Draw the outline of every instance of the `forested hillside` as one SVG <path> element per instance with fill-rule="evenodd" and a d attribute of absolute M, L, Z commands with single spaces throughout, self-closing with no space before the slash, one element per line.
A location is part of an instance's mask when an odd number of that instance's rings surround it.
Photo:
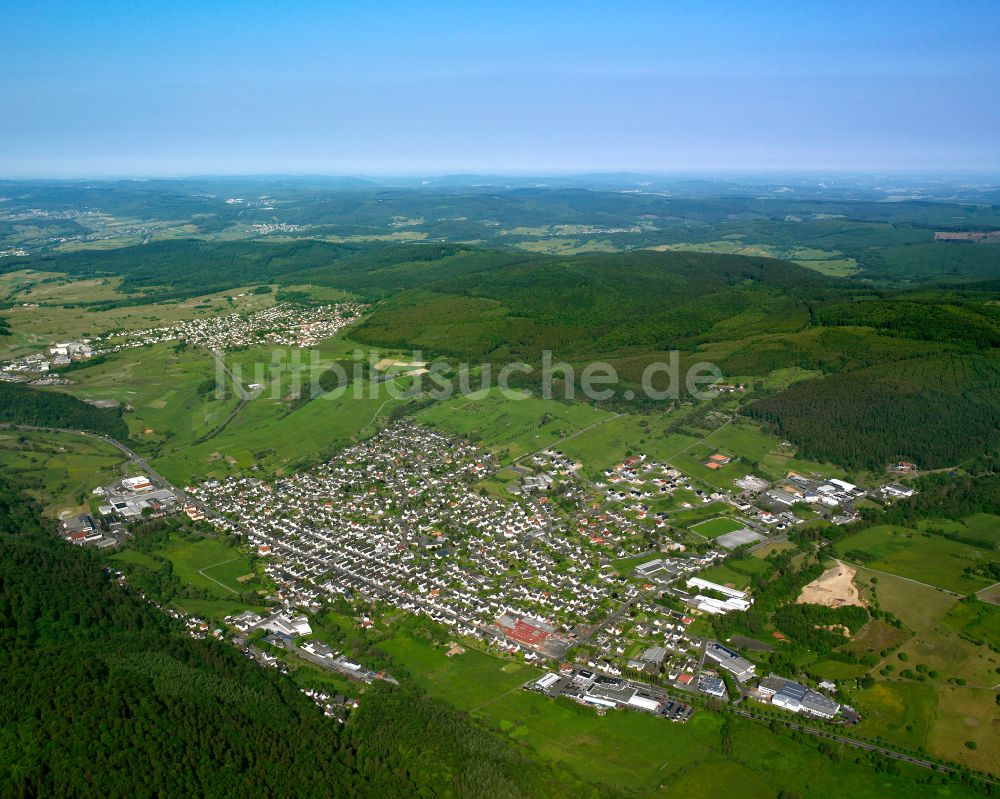
<path fill-rule="evenodd" d="M 345 728 L 327 718 L 286 678 L 260 669 L 229 644 L 190 640 L 163 613 L 113 582 L 92 552 L 70 547 L 40 525 L 34 504 L 0 477 L 0 794 L 7 796 L 313 796 L 368 797 L 410 796 L 523 797 L 597 796 L 596 792 L 567 774 L 541 765 L 508 743 L 478 727 L 460 712 L 401 688 L 370 689 Z"/>
<path fill-rule="evenodd" d="M 98 408 L 67 394 L 43 391 L 12 383 L 0 382 L 0 423 L 10 423 L 22 425 L 82 430 L 110 436 L 121 441 L 127 440 L 129 434 L 120 408 Z"/>
<path fill-rule="evenodd" d="M 913 461 L 928 469 L 956 464 L 1000 446 L 1000 361 L 996 356 L 958 355 L 903 360 L 855 371 L 848 371 L 794 384 L 783 392 L 753 402 L 748 408 L 749 415 L 772 426 L 784 437 L 796 442 L 805 456 L 835 462 L 851 468 L 879 469 L 898 460 Z"/>
<path fill-rule="evenodd" d="M 71 253 L 17 263 L 79 275 L 121 274 L 125 290 L 143 292 L 143 301 L 264 282 L 337 288 L 372 304 L 372 311 L 350 331 L 353 339 L 374 347 L 424 350 L 425 355 L 499 364 L 520 360 L 539 365 L 543 351 L 578 364 L 599 360 L 611 362 L 624 382 L 636 387 L 646 366 L 679 349 L 685 362 L 711 361 L 726 375 L 762 379 L 789 368 L 822 373 L 756 402 L 748 411 L 800 447 L 802 454 L 854 468 L 877 468 L 902 457 L 930 467 L 953 464 L 988 451 L 997 444 L 997 351 L 1000 347 L 1000 308 L 996 281 L 895 290 L 854 279 L 831 277 L 787 260 L 703 252 L 639 250 L 559 257 L 512 249 L 488 249 L 452 242 L 339 244 L 304 239 L 278 242 L 161 241 L 139 248 Z M 892 240 L 923 253 L 915 229 L 898 227 L 898 212 L 887 208 L 865 211 L 893 223 Z M 975 276 L 996 276 L 987 262 L 997 246 L 968 244 L 979 252 Z M 691 200 L 688 210 L 709 219 L 716 210 Z M 965 252 L 965 244 L 936 243 L 935 253 Z M 768 225 L 797 230 L 808 223 L 770 220 Z M 584 202 L 585 198 L 565 196 L 566 203 Z M 743 201 L 714 201 L 737 208 Z M 925 274 L 917 263 L 913 275 Z"/>

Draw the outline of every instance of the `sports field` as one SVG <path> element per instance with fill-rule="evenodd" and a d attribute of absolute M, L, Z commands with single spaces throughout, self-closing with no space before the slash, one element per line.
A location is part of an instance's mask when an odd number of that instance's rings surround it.
<path fill-rule="evenodd" d="M 198 538 L 183 540 L 173 540 L 157 553 L 170 560 L 175 574 L 183 581 L 216 594 L 221 598 L 231 598 L 245 592 L 261 590 L 265 587 L 256 577 L 249 561 L 240 551 L 216 539 Z"/>
<path fill-rule="evenodd" d="M 742 529 L 745 524 L 731 518 L 719 516 L 693 525 L 688 528 L 691 531 L 707 538 L 715 538 Z"/>

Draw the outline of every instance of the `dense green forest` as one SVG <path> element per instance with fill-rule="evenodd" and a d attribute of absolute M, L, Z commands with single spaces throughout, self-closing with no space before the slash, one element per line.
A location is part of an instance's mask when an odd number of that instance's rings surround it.
<path fill-rule="evenodd" d="M 564 772 L 541 765 L 511 744 L 473 724 L 463 713 L 404 688 L 370 688 L 345 728 L 328 719 L 284 676 L 262 670 L 229 644 L 185 638 L 179 625 L 111 579 L 94 553 L 67 545 L 40 524 L 37 508 L 7 482 L 0 479 L 0 794 L 7 796 L 358 796 L 466 796 L 471 797 L 594 796 L 598 793 Z"/>
<path fill-rule="evenodd" d="M 797 383 L 780 393 L 757 400 L 748 406 L 747 414 L 777 429 L 780 435 L 797 443 L 805 457 L 830 461 L 852 468 L 880 469 L 897 460 L 910 460 L 927 469 L 954 465 L 1000 446 L 1000 361 L 994 356 L 965 355 L 910 359 Z"/>
<path fill-rule="evenodd" d="M 125 442 L 128 438 L 129 433 L 120 408 L 98 408 L 67 394 L 37 390 L 24 386 L 0 381 L 0 423 L 12 423 L 21 425 L 81 430 L 109 436 Z"/>

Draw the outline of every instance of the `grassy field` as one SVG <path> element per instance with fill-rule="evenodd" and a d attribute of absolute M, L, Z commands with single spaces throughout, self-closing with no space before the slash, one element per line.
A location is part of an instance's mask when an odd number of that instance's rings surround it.
<path fill-rule="evenodd" d="M 978 602 L 961 602 L 954 605 L 945 618 L 945 622 L 965 638 L 983 642 L 982 643 L 1000 651 L 1000 607 L 982 601 Z"/>
<path fill-rule="evenodd" d="M 752 557 L 736 559 L 731 559 L 722 564 L 710 567 L 697 575 L 704 579 L 743 590 L 749 586 L 754 576 L 769 574 L 772 570 L 772 566 L 765 561 Z"/>
<path fill-rule="evenodd" d="M 743 528 L 745 524 L 728 517 L 719 516 L 693 525 L 688 528 L 691 531 L 708 538 L 716 538 Z"/>
<path fill-rule="evenodd" d="M 375 430 L 376 420 L 386 416 L 395 405 L 402 401 L 391 394 L 386 384 L 378 384 L 373 398 L 366 389 L 362 398 L 355 398 L 350 391 L 335 399 L 317 398 L 292 411 L 282 401 L 264 397 L 250 401 L 235 419 L 218 435 L 203 442 L 156 458 L 154 464 L 167 478 L 184 483 L 198 477 L 223 477 L 241 472 L 255 465 L 267 472 L 289 471 L 326 456 Z"/>
<path fill-rule="evenodd" d="M 962 570 L 985 559 L 997 560 L 998 555 L 937 536 L 930 535 L 906 528 L 880 524 L 837 542 L 835 549 L 842 558 L 850 551 L 863 551 L 873 558 L 866 563 L 871 568 L 919 581 L 961 594 L 973 593 L 989 585 L 992 581 L 980 577 L 964 575 Z"/>
<path fill-rule="evenodd" d="M 197 617 L 219 624 L 223 623 L 223 619 L 227 616 L 238 614 L 249 608 L 259 613 L 263 609 L 258 606 L 252 607 L 241 602 L 221 599 L 178 598 L 171 603 L 179 609 Z"/>
<path fill-rule="evenodd" d="M 976 767 L 997 771 L 996 731 L 1000 724 L 1000 708 L 993 700 L 1000 667 L 1000 655 L 981 644 L 980 640 L 995 633 L 999 610 L 983 603 L 967 603 L 941 591 L 900 578 L 860 568 L 856 578 L 865 593 L 874 592 L 883 608 L 897 616 L 914 634 L 875 668 L 892 667 L 888 682 L 880 682 L 872 689 L 854 692 L 850 699 L 865 718 L 858 732 L 926 748 L 931 753 Z M 919 675 L 918 666 L 925 668 L 925 683 L 898 678 L 905 668 Z M 968 739 L 977 742 L 975 751 L 964 746 Z"/>
<path fill-rule="evenodd" d="M 884 650 L 898 646 L 910 638 L 911 633 L 888 623 L 881 619 L 872 619 L 856 632 L 849 644 L 844 645 L 840 650 L 851 652 L 860 657 L 870 654 L 877 654 Z"/>
<path fill-rule="evenodd" d="M 218 426 L 237 407 L 238 401 L 234 396 L 223 400 L 214 399 L 212 390 L 198 391 L 203 384 L 214 385 L 216 367 L 209 353 L 201 348 L 175 352 L 171 343 L 165 343 L 118 353 L 105 362 L 73 372 L 71 376 L 76 383 L 65 388 L 67 392 L 86 400 L 115 400 L 128 409 L 124 415 L 132 437 L 145 449 L 160 448 L 174 449 L 189 444 Z"/>
<path fill-rule="evenodd" d="M 921 520 L 918 526 L 921 530 L 934 529 L 943 530 L 961 535 L 992 542 L 1000 548 L 1000 517 L 992 514 L 980 513 L 965 518 L 958 521 L 945 519 L 933 519 Z"/>
<path fill-rule="evenodd" d="M 465 653 L 448 658 L 445 649 L 411 637 L 401 636 L 381 642 L 378 646 L 395 660 L 404 665 L 418 684 L 460 708 L 470 710 L 479 708 L 508 691 L 517 690 L 526 682 L 542 675 L 537 669 L 493 656 L 467 646 Z"/>
<path fill-rule="evenodd" d="M 125 548 L 117 552 L 111 556 L 111 560 L 140 566 L 155 571 L 159 571 L 163 568 L 163 564 L 144 552 L 129 548 Z"/>
<path fill-rule="evenodd" d="M 195 587 L 207 590 L 224 599 L 230 599 L 244 592 L 262 590 L 265 586 L 259 581 L 249 560 L 239 550 L 216 539 L 195 539 L 191 540 L 174 540 L 157 553 L 170 560 L 174 572 L 179 578 Z M 252 575 L 250 579 L 240 580 L 248 576 Z"/>
<path fill-rule="evenodd" d="M 762 476 L 777 479 L 787 476 L 789 471 L 795 471 L 807 475 L 826 478 L 844 476 L 843 470 L 831 464 L 826 464 L 795 458 L 793 449 L 781 446 L 781 440 L 771 434 L 763 432 L 752 422 L 742 419 L 737 419 L 706 437 L 705 443 L 712 447 L 740 457 L 748 464 L 758 464 L 753 468 Z"/>
<path fill-rule="evenodd" d="M 912 683 L 880 682 L 871 688 L 857 691 L 851 699 L 861 711 L 863 719 L 856 729 L 858 734 L 870 737 L 881 737 L 907 747 L 918 748 L 926 746 L 934 721 L 938 699 L 938 692 L 935 686 Z"/>
<path fill-rule="evenodd" d="M 682 450 L 669 460 L 672 465 L 694 478 L 708 485 L 721 490 L 732 490 L 734 481 L 750 473 L 750 468 L 744 461 L 734 460 L 718 469 L 711 469 L 705 463 L 709 456 L 719 453 L 729 455 L 730 453 L 722 452 L 716 447 L 703 442 L 698 442 Z"/>
<path fill-rule="evenodd" d="M 584 464 L 584 471 L 591 476 L 598 476 L 604 470 L 624 461 L 630 454 L 643 453 L 653 460 L 666 461 L 697 440 L 692 437 L 666 431 L 666 427 L 676 415 L 623 415 L 608 421 L 559 445 L 560 449 L 568 456 Z"/>
<path fill-rule="evenodd" d="M 522 691 L 518 686 L 540 672 L 520 666 L 514 674 L 504 671 L 504 661 L 470 650 L 449 660 L 442 649 L 412 638 L 395 638 L 380 645 L 430 694 L 452 702 L 501 734 L 541 754 L 545 759 L 562 763 L 586 780 L 603 783 L 638 796 L 703 797 L 714 799 L 727 789 L 750 799 L 773 799 L 781 789 L 812 797 L 851 795 L 860 799 L 909 796 L 955 797 L 967 795 L 961 787 L 919 786 L 909 778 L 875 773 L 847 759 L 835 762 L 817 752 L 812 746 L 773 734 L 764 727 L 737 719 L 731 720 L 729 752 L 723 753 L 723 717 L 700 710 L 688 724 L 678 726 L 642 713 L 618 710 L 600 716 L 592 709 Z"/>
<path fill-rule="evenodd" d="M 778 541 L 780 542 L 770 543 L 753 550 L 752 556 L 761 559 L 766 559 L 769 555 L 796 548 L 796 544 L 786 541 Z"/>
<path fill-rule="evenodd" d="M 96 439 L 67 433 L 16 432 L 0 430 L 0 468 L 8 475 L 18 474 L 26 480 L 28 492 L 43 505 L 47 516 L 70 515 L 90 510 L 93 488 L 120 476 L 120 466 L 125 460 L 121 452 L 112 446 Z"/>
<path fill-rule="evenodd" d="M 498 390 L 491 390 L 483 396 L 457 397 L 436 404 L 418 415 L 419 421 L 449 433 L 478 441 L 484 446 L 499 453 L 503 462 L 509 462 L 525 454 L 545 448 L 587 427 L 614 419 L 612 414 L 585 404 L 564 402 L 531 397 L 517 398 L 508 397 Z"/>

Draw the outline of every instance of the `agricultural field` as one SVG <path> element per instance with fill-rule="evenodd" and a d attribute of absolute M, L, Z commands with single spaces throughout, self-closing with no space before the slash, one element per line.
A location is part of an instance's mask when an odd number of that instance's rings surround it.
<path fill-rule="evenodd" d="M 0 429 L 0 469 L 7 475 L 17 475 L 26 482 L 28 492 L 44 506 L 46 515 L 55 517 L 75 515 L 93 510 L 91 501 L 93 488 L 120 476 L 125 457 L 118 449 L 98 439 L 69 433 L 53 433 L 30 431 L 12 431 Z"/>
<path fill-rule="evenodd" d="M 656 246 L 649 249 L 664 251 L 677 250 L 782 258 L 829 276 L 838 277 L 847 277 L 856 273 L 859 269 L 857 260 L 837 250 L 828 250 L 802 246 L 785 246 L 755 242 L 745 244 L 743 235 L 735 234 L 724 239 L 706 242 L 683 242 Z"/>
<path fill-rule="evenodd" d="M 957 594 L 970 594 L 988 586 L 992 581 L 981 577 L 964 575 L 963 570 L 985 559 L 994 560 L 1000 559 L 1000 555 L 916 530 L 888 525 L 879 525 L 838 541 L 835 548 L 839 557 L 851 560 L 849 553 L 866 553 L 865 565 L 871 568 L 932 585 Z"/>
<path fill-rule="evenodd" d="M 613 414 L 584 404 L 517 396 L 509 397 L 496 388 L 483 395 L 453 398 L 435 404 L 417 416 L 418 421 L 451 434 L 471 439 L 499 453 L 502 462 L 507 463 L 529 453 L 554 445 L 572 457 L 564 447 L 562 439 L 572 436 L 589 427 L 596 425 L 595 429 L 614 419 Z"/>

